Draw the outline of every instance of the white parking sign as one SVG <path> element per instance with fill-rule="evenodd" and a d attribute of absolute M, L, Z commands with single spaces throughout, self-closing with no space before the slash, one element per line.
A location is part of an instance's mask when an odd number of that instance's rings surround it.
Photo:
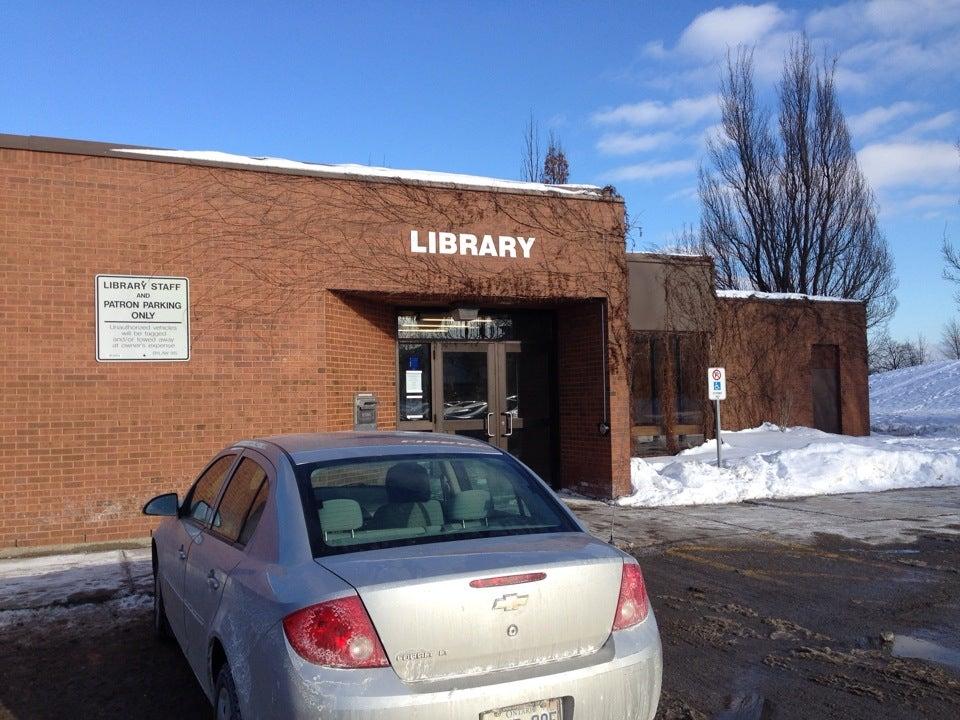
<path fill-rule="evenodd" d="M 188 361 L 190 356 L 189 311 L 189 280 L 182 277 L 96 275 L 96 356 L 98 361 Z"/>
<path fill-rule="evenodd" d="M 708 390 L 708 397 L 710 401 L 719 400 L 726 400 L 726 386 L 725 369 L 721 367 L 708 368 L 707 376 Z"/>

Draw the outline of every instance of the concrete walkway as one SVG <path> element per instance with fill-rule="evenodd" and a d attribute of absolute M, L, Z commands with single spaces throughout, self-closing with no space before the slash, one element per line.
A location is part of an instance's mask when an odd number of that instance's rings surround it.
<path fill-rule="evenodd" d="M 613 538 L 618 545 L 636 550 L 707 539 L 728 537 L 742 540 L 775 536 L 795 541 L 812 541 L 820 534 L 837 535 L 872 544 L 913 542 L 919 535 L 932 532 L 960 534 L 960 487 L 895 490 L 885 492 L 822 496 L 786 500 L 752 501 L 737 504 L 658 508 L 638 508 L 615 506 L 604 502 L 565 497 L 567 503 L 598 537 L 608 541 L 613 525 Z"/>

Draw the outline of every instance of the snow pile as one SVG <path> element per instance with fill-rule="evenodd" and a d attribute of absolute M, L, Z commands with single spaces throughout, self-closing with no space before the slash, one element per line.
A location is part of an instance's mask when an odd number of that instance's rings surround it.
<path fill-rule="evenodd" d="M 877 436 L 858 438 L 829 434 L 807 428 L 789 428 L 784 431 L 768 423 L 758 428 L 724 434 L 724 467 L 716 468 L 716 446 L 714 441 L 686 451 L 679 456 L 631 460 L 631 476 L 634 493 L 619 500 L 621 505 L 642 506 L 688 505 L 737 502 L 748 500 L 873 491 L 914 487 L 960 485 L 960 439 L 936 438 L 909 438 Z"/>
<path fill-rule="evenodd" d="M 344 177 L 383 178 L 484 189 L 507 189 L 549 194 L 598 197 L 602 195 L 602 189 L 596 185 L 574 184 L 557 185 L 500 179 L 473 175 L 431 171 L 399 169 L 353 164 L 330 164 L 303 162 L 281 158 L 244 156 L 218 151 L 169 150 L 138 148 L 114 148 L 113 152 L 163 158 L 184 162 L 225 164 L 246 168 L 292 171 L 305 174 L 332 177 Z"/>
<path fill-rule="evenodd" d="M 152 569 L 150 549 L 133 549 L 0 560 L 0 616 L 9 611 L 29 610 L 54 606 L 68 606 L 109 601 L 150 592 L 152 588 Z"/>
<path fill-rule="evenodd" d="M 960 361 L 943 361 L 871 375 L 870 380 L 871 424 L 873 431 L 897 435 L 946 436 L 960 437 Z"/>

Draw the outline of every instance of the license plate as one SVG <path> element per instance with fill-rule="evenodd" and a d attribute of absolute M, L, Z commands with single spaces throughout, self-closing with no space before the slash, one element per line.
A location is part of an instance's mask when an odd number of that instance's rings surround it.
<path fill-rule="evenodd" d="M 483 712 L 480 716 L 480 720 L 562 720 L 562 702 L 560 698 L 542 700 Z"/>

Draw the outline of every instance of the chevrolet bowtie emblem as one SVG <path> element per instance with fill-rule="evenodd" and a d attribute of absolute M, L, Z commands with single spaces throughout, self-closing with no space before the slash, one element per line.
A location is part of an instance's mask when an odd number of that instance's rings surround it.
<path fill-rule="evenodd" d="M 507 594 L 500 598 L 496 599 L 493 605 L 493 610 L 502 610 L 506 612 L 517 610 L 527 604 L 529 597 L 528 595 Z"/>

